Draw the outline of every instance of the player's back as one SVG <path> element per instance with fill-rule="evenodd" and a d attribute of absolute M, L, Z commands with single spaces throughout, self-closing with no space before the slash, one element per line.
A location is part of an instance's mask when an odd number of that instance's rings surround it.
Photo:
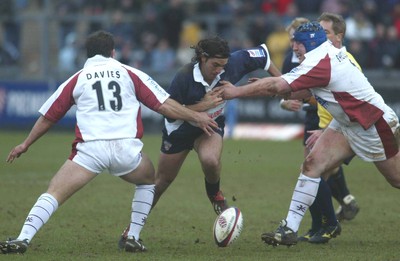
<path fill-rule="evenodd" d="M 107 58 L 99 56 L 89 59 L 80 73 L 73 92 L 73 96 L 77 107 L 77 126 L 84 140 L 128 138 L 135 137 L 137 132 L 137 123 L 138 119 L 137 116 L 140 104 L 136 97 L 133 82 L 125 68 L 118 62 L 111 58 Z"/>

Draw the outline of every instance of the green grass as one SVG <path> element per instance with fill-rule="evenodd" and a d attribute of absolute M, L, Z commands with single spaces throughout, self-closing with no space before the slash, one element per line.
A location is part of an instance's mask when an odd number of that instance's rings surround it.
<path fill-rule="evenodd" d="M 345 170 L 348 183 L 362 210 L 354 221 L 342 223 L 342 235 L 325 245 L 316 245 L 301 243 L 293 247 L 267 247 L 260 239 L 261 233 L 275 229 L 281 219 L 285 218 L 302 159 L 302 141 L 281 142 L 240 140 L 227 140 L 224 145 L 223 160 L 222 188 L 231 205 L 236 205 L 241 209 L 244 217 L 244 229 L 238 240 L 228 248 L 218 248 L 213 241 L 212 231 L 215 215 L 205 193 L 203 175 L 195 153 L 190 154 L 175 182 L 163 196 L 151 214 L 141 236 L 149 251 L 141 254 L 133 254 L 117 251 L 117 240 L 129 218 L 133 187 L 119 179 L 106 174 L 101 175 L 61 206 L 33 240 L 27 253 L 22 256 L 0 256 L 0 260 L 170 260 L 233 260 L 237 261 L 284 260 L 399 260 L 399 240 L 397 232 L 400 222 L 399 192 L 388 184 L 372 164 L 356 159 Z M 10 165 L 5 160 L 11 148 L 23 140 L 27 132 L 4 132 L 0 133 L 0 237 L 17 236 L 27 214 L 39 195 L 45 191 L 50 179 L 69 154 L 73 134 L 51 132 L 31 147 L 30 151 Z M 160 142 L 160 135 L 144 137 L 145 150 L 156 166 Z M 304 232 L 310 227 L 309 213 L 301 224 L 300 233 Z"/>

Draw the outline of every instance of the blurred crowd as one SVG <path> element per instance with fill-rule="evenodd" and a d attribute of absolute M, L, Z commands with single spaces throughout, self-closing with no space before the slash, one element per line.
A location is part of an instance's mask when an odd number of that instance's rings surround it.
<path fill-rule="evenodd" d="M 347 28 L 345 45 L 364 69 L 375 69 L 400 68 L 400 0 L 254 0 L 250 1 L 240 0 L 71 0 L 50 0 L 58 25 L 58 51 L 59 71 L 72 72 L 81 67 L 86 58 L 83 49 L 83 41 L 88 34 L 99 29 L 105 29 L 114 34 L 116 40 L 117 60 L 135 67 L 156 72 L 168 71 L 190 61 L 193 53 L 189 46 L 196 44 L 198 40 L 210 34 L 217 34 L 228 40 L 232 50 L 267 43 L 273 60 L 279 68 L 289 47 L 289 39 L 285 28 L 294 17 L 302 16 L 314 20 L 324 11 L 341 14 L 346 20 Z M 0 14 L 2 25 L 0 37 L 0 64 L 17 64 L 20 58 L 20 20 L 15 18 L 29 6 L 29 0 L 1 0 L 0 5 Z M 46 1 L 37 1 L 43 5 Z"/>

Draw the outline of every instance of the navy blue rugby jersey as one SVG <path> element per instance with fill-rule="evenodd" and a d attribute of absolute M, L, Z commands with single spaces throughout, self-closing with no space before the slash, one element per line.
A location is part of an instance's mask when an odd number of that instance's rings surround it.
<path fill-rule="evenodd" d="M 210 85 L 205 81 L 200 71 L 199 64 L 196 62 L 187 64 L 179 70 L 172 81 L 170 86 L 167 90 L 171 98 L 184 105 L 190 105 L 195 104 L 201 100 L 207 92 L 220 85 L 219 81 L 222 80 L 229 81 L 233 84 L 235 84 L 247 74 L 258 69 L 268 70 L 271 62 L 268 50 L 265 44 L 259 46 L 247 49 L 243 49 L 233 52 L 229 58 L 227 63 L 222 71 Z M 181 120 L 165 119 L 165 128 L 168 135 L 173 131 L 180 129 L 180 133 L 187 128 L 191 129 L 193 128 L 192 124 Z M 217 121 L 221 128 L 223 127 L 224 117 L 224 109 L 226 102 L 207 111 L 210 116 Z"/>

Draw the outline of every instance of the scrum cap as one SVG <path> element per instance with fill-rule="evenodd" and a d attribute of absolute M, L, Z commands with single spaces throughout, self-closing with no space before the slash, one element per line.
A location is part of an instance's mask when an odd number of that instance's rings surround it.
<path fill-rule="evenodd" d="M 305 47 L 306 51 L 308 52 L 314 49 L 320 45 L 327 40 L 326 34 L 324 30 L 320 24 L 318 22 L 314 21 L 315 22 L 311 22 L 300 25 L 295 31 L 294 35 L 293 36 L 293 40 L 302 43 Z"/>

